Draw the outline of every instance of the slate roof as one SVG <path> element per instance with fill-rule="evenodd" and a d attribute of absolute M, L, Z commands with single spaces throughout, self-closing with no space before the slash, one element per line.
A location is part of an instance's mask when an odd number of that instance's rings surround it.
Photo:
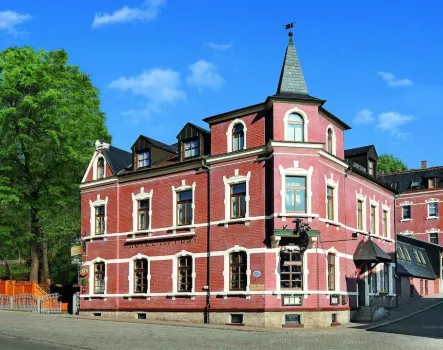
<path fill-rule="evenodd" d="M 290 35 L 289 42 L 287 47 L 277 90 L 277 94 L 282 93 L 308 94 L 307 88 L 300 64 L 292 38 L 292 35 Z"/>
<path fill-rule="evenodd" d="M 116 174 L 123 170 L 127 167 L 132 164 L 132 153 L 120 149 L 113 146 L 109 146 L 109 149 L 103 149 L 104 154 L 110 167 L 114 174 Z"/>
<path fill-rule="evenodd" d="M 421 248 L 403 242 L 397 241 L 397 272 L 402 275 L 421 278 L 434 279 L 437 277 L 431 265 L 431 263 L 425 249 Z M 419 263 L 415 257 L 414 250 L 420 251 L 424 258 L 425 258 L 426 264 Z M 408 256 L 411 260 L 409 261 L 405 255 L 405 259 L 401 259 L 398 253 L 400 247 L 404 253 L 406 249 L 408 252 Z"/>
<path fill-rule="evenodd" d="M 144 138 L 150 143 L 154 146 L 161 149 L 168 151 L 168 152 L 177 153 L 177 148 L 175 148 L 162 142 L 156 140 L 142 135 L 143 139 Z"/>
<path fill-rule="evenodd" d="M 368 146 L 364 146 L 350 149 L 345 149 L 344 153 L 345 157 L 352 157 L 364 154 L 367 154 L 371 148 L 374 148 L 375 151 L 375 146 L 373 145 L 366 145 Z"/>
<path fill-rule="evenodd" d="M 423 169 L 415 169 L 407 171 L 389 174 L 381 174 L 377 177 L 382 181 L 390 185 L 396 184 L 396 187 L 399 192 L 402 192 L 410 190 L 421 190 L 428 189 L 428 179 L 437 178 L 439 179 L 437 187 L 439 188 L 443 188 L 443 166 L 435 167 Z M 412 181 L 419 181 L 419 187 L 411 188 Z"/>
<path fill-rule="evenodd" d="M 371 239 L 364 241 L 366 242 L 361 241 L 356 250 L 354 254 L 353 259 L 358 266 L 363 263 L 386 262 L 391 262 L 392 260 L 390 256 L 385 252 Z"/>
<path fill-rule="evenodd" d="M 198 126 L 190 122 L 189 122 L 184 126 L 189 125 L 198 130 L 204 133 L 209 134 L 210 134 L 210 130 L 209 132 L 208 130 Z"/>

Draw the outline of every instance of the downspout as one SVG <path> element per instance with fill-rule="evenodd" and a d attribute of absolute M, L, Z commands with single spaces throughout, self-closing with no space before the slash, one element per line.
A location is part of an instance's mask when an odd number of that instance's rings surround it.
<path fill-rule="evenodd" d="M 397 226 L 396 213 L 397 195 L 395 195 L 394 198 L 394 225 L 395 253 L 394 252 L 395 260 L 395 276 L 396 296 L 396 306 L 398 309 L 399 305 L 399 301 L 398 290 L 399 292 L 398 279 L 399 281 L 398 274 L 397 255 Z"/>
<path fill-rule="evenodd" d="M 202 158 L 202 168 L 206 169 L 205 171 L 207 174 L 207 277 L 206 275 L 207 281 L 207 289 L 205 311 L 205 318 L 204 322 L 208 324 L 210 323 L 210 315 L 209 311 L 210 307 L 211 281 L 211 194 L 210 196 L 211 188 L 211 183 L 210 168 L 205 164 Z"/>

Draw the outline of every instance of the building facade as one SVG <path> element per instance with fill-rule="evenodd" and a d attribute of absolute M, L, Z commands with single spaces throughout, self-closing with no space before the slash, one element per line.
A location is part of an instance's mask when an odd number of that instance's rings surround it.
<path fill-rule="evenodd" d="M 350 127 L 323 107 L 325 100 L 309 96 L 293 42 L 290 36 L 276 94 L 258 104 L 206 118 L 210 131 L 189 123 L 177 134 L 177 143 L 169 145 L 141 135 L 128 153 L 99 141 L 81 185 L 82 215 L 83 265 L 81 271 L 81 313 L 167 320 L 237 324 L 266 327 L 323 327 L 349 322 L 352 310 L 368 305 L 380 295 L 391 298 L 395 297 L 394 268 L 395 241 L 394 226 L 394 190 L 366 171 L 345 160 L 344 133 Z"/>

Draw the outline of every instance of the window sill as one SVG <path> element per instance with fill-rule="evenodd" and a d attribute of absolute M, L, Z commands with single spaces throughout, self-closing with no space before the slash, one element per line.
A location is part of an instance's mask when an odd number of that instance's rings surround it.
<path fill-rule="evenodd" d="M 126 242 L 149 241 L 170 239 L 173 239 L 179 237 L 191 237 L 195 235 L 195 231 L 188 231 L 190 232 L 180 233 L 173 233 L 164 235 L 152 236 L 152 235 L 145 237 L 132 238 L 128 238 L 127 237 Z"/>
<path fill-rule="evenodd" d="M 143 299 L 150 300 L 151 296 L 150 297 L 150 293 L 134 293 L 130 294 L 127 294 L 124 298 L 131 300 L 132 299 Z"/>
<path fill-rule="evenodd" d="M 338 227 L 342 227 L 344 225 L 340 223 L 332 220 L 327 219 L 324 221 L 327 226 L 330 225 Z"/>
<path fill-rule="evenodd" d="M 319 214 L 309 213 L 304 213 L 288 212 L 286 213 L 278 213 L 277 216 L 282 218 L 282 221 L 285 221 L 287 217 L 288 218 L 298 217 L 302 218 L 306 218 L 310 219 L 307 221 L 312 221 L 313 218 L 318 218 L 319 216 Z"/>
<path fill-rule="evenodd" d="M 432 217 L 427 217 L 426 220 L 435 220 L 440 218 L 438 216 L 434 216 Z"/>
<path fill-rule="evenodd" d="M 412 219 L 401 219 L 400 222 L 411 222 L 414 220 Z"/>
<path fill-rule="evenodd" d="M 230 225 L 228 224 L 233 224 L 244 223 L 245 226 L 248 226 L 251 220 L 250 218 L 245 218 L 247 217 L 243 218 L 229 219 L 221 222 L 220 224 L 224 225 L 225 229 L 226 228 Z"/>
<path fill-rule="evenodd" d="M 226 323 L 226 325 L 231 326 L 245 326 L 245 324 L 243 323 Z"/>
<path fill-rule="evenodd" d="M 195 226 L 194 224 L 189 224 L 191 225 L 185 225 L 177 226 L 173 227 L 170 229 L 173 234 L 176 234 L 177 231 L 187 231 L 194 232 Z"/>
<path fill-rule="evenodd" d="M 104 240 L 106 241 L 108 237 L 107 234 L 102 234 L 104 235 L 96 235 L 90 236 L 86 236 L 81 239 L 84 241 L 100 240 Z"/>
<path fill-rule="evenodd" d="M 223 297 L 223 299 L 227 299 L 228 297 L 243 296 L 247 298 L 245 299 L 250 299 L 251 293 L 248 291 L 228 291 L 230 292 L 225 292 L 217 293 L 216 295 L 220 297 Z"/>
<path fill-rule="evenodd" d="M 304 328 L 304 324 L 284 324 L 283 323 L 282 328 Z"/>
<path fill-rule="evenodd" d="M 177 298 L 190 298 L 191 300 L 195 300 L 195 298 L 196 294 L 192 292 L 178 292 L 176 293 L 172 293 L 166 294 L 166 297 L 171 299 L 174 300 Z"/>

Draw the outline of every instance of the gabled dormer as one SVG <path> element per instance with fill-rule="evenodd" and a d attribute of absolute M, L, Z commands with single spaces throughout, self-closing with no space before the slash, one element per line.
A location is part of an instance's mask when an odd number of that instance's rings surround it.
<path fill-rule="evenodd" d="M 177 154 L 177 150 L 173 147 L 148 137 L 140 135 L 136 142 L 135 142 L 131 148 L 132 152 L 133 166 L 133 170 L 146 169 L 168 160 L 175 158 Z"/>
<path fill-rule="evenodd" d="M 365 146 L 351 149 L 345 150 L 345 159 L 354 164 L 354 166 L 360 170 L 365 172 L 370 175 L 375 177 L 377 173 L 377 166 L 378 156 L 374 145 Z"/>
<path fill-rule="evenodd" d="M 178 155 L 178 159 L 182 161 L 203 156 L 210 154 L 210 132 L 204 129 L 193 124 L 188 122 L 180 132 L 177 136 L 178 144 L 177 143 Z"/>

